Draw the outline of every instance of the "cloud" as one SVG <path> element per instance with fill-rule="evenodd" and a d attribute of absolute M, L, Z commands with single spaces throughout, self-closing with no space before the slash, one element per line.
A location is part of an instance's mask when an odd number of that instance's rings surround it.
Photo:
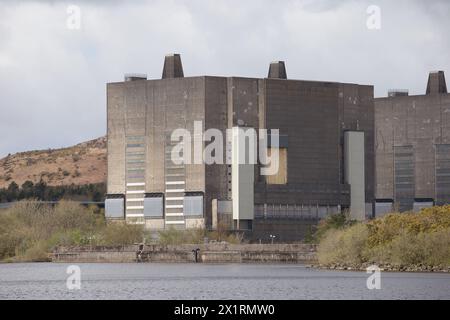
<path fill-rule="evenodd" d="M 265 77 L 271 60 L 286 60 L 288 78 L 349 82 L 375 85 L 376 96 L 384 96 L 389 88 L 409 88 L 412 94 L 422 94 L 425 90 L 427 75 L 430 70 L 444 70 L 450 73 L 450 41 L 448 34 L 450 23 L 446 15 L 450 10 L 450 4 L 446 1 L 377 1 L 295 1 L 227 0 L 205 1 L 196 0 L 102 1 L 4 1 L 0 6 L 0 89 L 2 100 L 0 107 L 0 157 L 18 151 L 71 145 L 106 133 L 106 82 L 122 81 L 124 72 L 146 72 L 150 78 L 160 78 L 164 54 L 174 52 L 181 53 L 186 76 L 211 75 Z M 367 30 L 367 7 L 374 4 L 381 8 L 382 30 Z M 81 10 L 81 30 L 67 29 L 68 4 L 78 5 Z"/>

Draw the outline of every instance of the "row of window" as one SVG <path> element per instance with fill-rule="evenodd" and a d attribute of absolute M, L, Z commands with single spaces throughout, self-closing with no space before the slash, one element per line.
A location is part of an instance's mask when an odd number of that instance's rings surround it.
<path fill-rule="evenodd" d="M 164 218 L 164 197 L 148 197 L 143 199 L 143 201 L 127 201 L 123 198 L 111 199 L 107 199 L 105 204 L 106 208 L 105 212 L 108 218 L 123 218 L 125 209 L 127 210 L 127 214 L 142 214 L 147 218 Z M 203 199 L 203 195 L 197 195 L 193 196 L 184 196 L 182 204 L 184 217 L 203 217 L 204 212 Z M 166 209 L 167 213 L 169 213 L 170 209 Z M 127 194 L 127 200 L 131 200 L 130 199 Z"/>

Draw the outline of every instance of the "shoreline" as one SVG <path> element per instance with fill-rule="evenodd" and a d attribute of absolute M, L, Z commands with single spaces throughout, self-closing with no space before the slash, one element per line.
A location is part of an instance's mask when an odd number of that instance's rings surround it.
<path fill-rule="evenodd" d="M 57 247 L 48 254 L 48 258 L 32 261 L 23 261 L 19 258 L 11 258 L 5 261 L 0 261 L 0 264 L 30 263 L 157 263 L 180 264 L 184 263 L 219 264 L 267 264 L 302 265 L 309 269 L 336 271 L 348 271 L 367 272 L 367 267 L 374 265 L 378 266 L 381 272 L 420 273 L 439 273 L 446 274 L 450 273 L 450 267 L 418 265 L 402 265 L 369 263 L 357 264 L 320 264 L 317 257 L 317 245 L 313 244 L 246 244 L 210 243 L 208 244 L 184 245 L 146 245 L 112 246 L 95 246 Z"/>
<path fill-rule="evenodd" d="M 159 264 L 164 265 L 168 264 L 171 265 L 194 264 L 213 266 L 230 265 L 234 265 L 238 264 L 247 265 L 297 265 L 302 266 L 306 269 L 321 271 L 353 272 L 367 272 L 366 268 L 362 267 L 338 266 L 325 266 L 318 264 L 310 264 L 299 262 L 266 261 L 228 262 L 201 262 L 197 263 L 193 262 L 181 262 L 153 261 L 147 262 L 125 261 L 121 262 L 105 261 L 50 261 L 12 261 L 8 262 L 0 261 L 0 265 L 25 264 L 66 264 L 70 263 L 85 264 L 98 264 L 102 265 L 115 264 L 149 264 L 157 265 Z M 450 266 L 448 269 L 436 268 L 401 267 L 403 268 L 380 266 L 380 272 L 391 273 L 411 273 L 434 274 L 450 274 Z"/>
<path fill-rule="evenodd" d="M 368 267 L 372 265 L 379 266 L 380 272 L 405 273 L 439 273 L 446 274 L 450 273 L 450 266 L 446 268 L 441 267 L 421 266 L 412 265 L 410 266 L 398 266 L 386 265 L 366 264 L 357 266 L 339 265 L 333 265 L 327 266 L 318 264 L 309 267 L 320 270 L 339 271 L 350 271 L 348 272 L 357 271 L 366 272 Z"/>

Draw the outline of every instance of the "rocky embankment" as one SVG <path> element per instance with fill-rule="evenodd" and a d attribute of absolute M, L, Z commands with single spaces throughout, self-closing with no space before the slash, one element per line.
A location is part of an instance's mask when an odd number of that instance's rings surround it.
<path fill-rule="evenodd" d="M 363 263 L 365 264 L 357 265 L 333 264 L 328 265 L 318 264 L 313 267 L 330 270 L 349 271 L 366 271 L 368 267 L 375 265 L 382 271 L 389 272 L 429 272 L 450 273 L 450 266 L 445 267 L 439 266 L 413 265 L 403 265 L 385 264 L 367 263 Z"/>

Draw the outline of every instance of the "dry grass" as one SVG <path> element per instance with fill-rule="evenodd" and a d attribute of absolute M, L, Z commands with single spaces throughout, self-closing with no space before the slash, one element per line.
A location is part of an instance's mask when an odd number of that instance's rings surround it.
<path fill-rule="evenodd" d="M 121 224 L 106 224 L 103 211 L 95 207 L 83 207 L 76 203 L 68 201 L 63 201 L 54 207 L 37 202 L 21 202 L 0 214 L 0 260 L 33 261 L 46 261 L 48 252 L 55 246 L 108 245 L 127 245 L 142 241 L 145 236 L 144 226 Z"/>
<path fill-rule="evenodd" d="M 192 244 L 200 244 L 204 243 L 205 238 L 219 242 L 223 242 L 222 241 L 233 244 L 238 244 L 242 243 L 243 239 L 243 234 L 233 233 L 228 230 L 225 225 L 219 225 L 216 231 L 208 231 L 202 228 L 200 228 L 189 230 L 177 230 L 173 228 L 167 229 L 168 230 L 159 231 L 159 239 L 158 243 L 162 245 L 169 245 Z"/>

